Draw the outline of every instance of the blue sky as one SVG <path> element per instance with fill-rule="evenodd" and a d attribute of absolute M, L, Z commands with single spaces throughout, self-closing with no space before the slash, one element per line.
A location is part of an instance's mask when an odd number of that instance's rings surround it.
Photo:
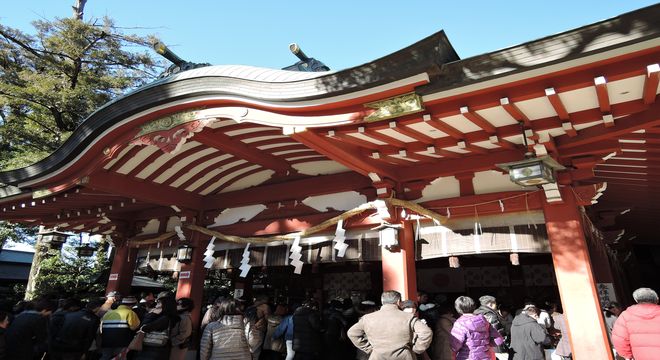
<path fill-rule="evenodd" d="M 643 7 L 653 5 L 654 1 L 629 0 L 623 1 L 604 0 L 504 1 L 385 1 L 245 1 L 199 0 L 195 1 L 103 0 L 88 0 L 85 13 L 86 18 L 109 16 L 120 26 L 145 28 L 130 31 L 155 34 L 186 60 L 216 64 L 240 64 L 276 68 L 280 68 L 294 63 L 297 59 L 288 52 L 288 43 L 297 42 L 306 53 L 324 62 L 334 70 L 360 65 L 400 49 L 440 30 L 444 29 L 460 57 L 464 58 L 492 51 L 585 25 Z M 39 18 L 70 17 L 73 0 L 22 0 L 3 3 L 0 13 L 0 23 L 31 32 L 31 21 Z"/>

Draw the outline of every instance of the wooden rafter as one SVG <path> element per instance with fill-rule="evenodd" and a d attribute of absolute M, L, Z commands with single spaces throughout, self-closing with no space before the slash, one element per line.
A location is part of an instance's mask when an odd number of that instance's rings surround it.
<path fill-rule="evenodd" d="M 220 157 L 222 155 L 219 151 L 214 151 L 214 152 L 200 157 L 200 158 L 194 160 L 177 171 L 162 182 L 163 185 L 170 185 L 178 180 L 183 176 L 199 165 Z M 227 163 L 238 160 L 232 156 L 226 159 L 215 162 L 213 166 L 217 166 L 219 164 Z"/>
<path fill-rule="evenodd" d="M 145 149 L 141 146 L 134 146 L 117 161 L 111 166 L 107 169 L 104 170 L 108 171 L 112 171 L 116 172 L 118 170 L 129 161 L 135 157 L 142 149 Z"/>
<path fill-rule="evenodd" d="M 504 98 L 500 98 L 500 104 L 509 115 L 517 121 L 523 123 L 526 127 L 531 127 L 531 122 L 527 116 L 507 97 L 502 97 Z"/>
<path fill-rule="evenodd" d="M 545 89 L 545 94 L 551 105 L 557 114 L 560 119 L 564 121 L 570 121 L 569 115 L 564 105 L 554 87 L 550 87 Z"/>
<path fill-rule="evenodd" d="M 599 76 L 594 79 L 594 84 L 600 109 L 604 114 L 609 113 L 611 109 L 610 105 L 610 101 L 608 91 L 606 78 L 603 76 Z"/>
<path fill-rule="evenodd" d="M 432 164 L 422 164 L 411 167 L 401 174 L 400 181 L 411 181 L 429 179 L 433 179 L 445 176 L 452 176 L 456 173 L 473 171 L 476 172 L 494 169 L 496 164 L 522 160 L 524 156 L 522 151 L 508 150 L 506 151 L 500 151 L 483 155 L 454 159 L 442 159 Z"/>
<path fill-rule="evenodd" d="M 360 139 L 348 134 L 344 133 L 337 133 L 333 132 L 327 135 L 330 137 L 339 140 L 346 143 L 364 148 L 373 150 L 377 149 L 379 145 L 372 142 Z"/>
<path fill-rule="evenodd" d="M 655 102 L 660 75 L 660 65 L 657 63 L 652 65 L 647 66 L 643 92 L 643 102 L 646 104 L 651 104 Z"/>
<path fill-rule="evenodd" d="M 209 179 L 207 181 L 191 190 L 197 192 L 201 192 L 205 190 L 219 181 L 223 178 L 230 175 L 230 174 L 238 172 L 243 169 L 250 167 L 257 166 L 255 170 L 262 171 L 265 169 L 257 164 L 252 164 L 248 162 L 232 167 L 220 172 Z M 239 178 L 245 176 L 245 172 L 243 174 L 235 176 Z M 222 185 L 223 184 L 218 184 L 218 187 Z"/>
<path fill-rule="evenodd" d="M 364 132 L 362 133 L 369 137 L 385 143 L 393 146 L 400 147 L 406 147 L 406 142 L 380 132 L 378 130 L 374 130 L 366 128 L 362 128 Z"/>
<path fill-rule="evenodd" d="M 284 174 L 297 172 L 289 163 L 284 160 L 274 156 L 267 152 L 252 148 L 220 132 L 213 132 L 205 130 L 195 135 L 194 139 L 206 145 L 217 149 L 223 152 L 228 153 L 252 163 L 257 164 L 265 168 L 275 170 L 276 172 Z"/>
<path fill-rule="evenodd" d="M 301 201 L 310 196 L 315 196 L 341 192 L 346 191 L 358 191 L 361 189 L 370 187 L 372 183 L 368 177 L 352 172 L 338 174 L 309 177 L 276 184 L 269 184 L 261 185 L 250 188 L 250 191 L 234 191 L 208 196 L 205 202 L 205 210 L 237 207 L 255 204 L 268 203 L 287 200 L 297 200 Z"/>
<path fill-rule="evenodd" d="M 318 134 L 310 130 L 294 133 L 291 137 L 331 159 L 342 164 L 359 173 L 366 176 L 373 173 L 396 180 L 398 177 L 391 168 L 384 166 L 376 166 L 362 156 L 359 151 L 350 147 L 345 144 L 338 145 L 332 142 L 330 138 Z"/>
<path fill-rule="evenodd" d="M 167 161 L 144 179 L 146 181 L 152 181 L 160 176 L 164 172 L 173 167 L 180 161 L 190 156 L 191 156 L 200 151 L 197 147 L 193 147 L 195 148 L 188 149 L 182 152 L 177 154 L 173 157 Z"/>
<path fill-rule="evenodd" d="M 468 106 L 462 106 L 460 109 L 460 113 L 474 124 L 489 134 L 492 135 L 496 133 L 496 127 L 489 122 L 480 115 L 474 111 L 470 110 Z"/>
<path fill-rule="evenodd" d="M 638 134 L 629 134 L 635 131 L 660 124 L 660 106 L 656 104 L 649 106 L 648 110 L 640 112 L 618 120 L 616 124 L 612 127 L 608 128 L 597 126 L 581 130 L 580 135 L 573 138 L 568 138 L 558 137 L 556 140 L 559 149 L 577 146 L 590 143 L 601 141 L 605 139 L 618 137 L 620 136 L 629 137 Z"/>
<path fill-rule="evenodd" d="M 415 130 L 406 126 L 402 125 L 398 125 L 394 120 L 389 123 L 389 128 L 403 135 L 411 138 L 424 144 L 433 144 L 434 139 Z"/>
<path fill-rule="evenodd" d="M 142 201 L 163 206 L 169 206 L 174 205 L 196 210 L 202 208 L 203 197 L 170 187 L 158 184 L 138 181 L 119 175 L 111 173 L 93 173 L 82 180 L 81 185 L 85 187 Z"/>

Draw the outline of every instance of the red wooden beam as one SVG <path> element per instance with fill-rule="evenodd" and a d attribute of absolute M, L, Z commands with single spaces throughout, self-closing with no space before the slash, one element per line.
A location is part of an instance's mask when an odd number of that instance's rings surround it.
<path fill-rule="evenodd" d="M 599 105 L 600 109 L 603 113 L 609 113 L 611 109 L 610 104 L 606 78 L 603 76 L 599 76 L 594 79 L 594 83 L 596 90 Z"/>
<path fill-rule="evenodd" d="M 478 154 L 486 154 L 493 151 L 479 146 L 468 143 L 468 142 L 463 141 L 458 143 L 459 148 L 470 151 L 470 152 Z"/>
<path fill-rule="evenodd" d="M 205 130 L 195 135 L 193 139 L 224 152 L 246 160 L 249 162 L 260 165 L 268 169 L 272 169 L 279 173 L 285 174 L 297 172 L 289 163 L 284 160 L 274 156 L 267 152 L 252 148 L 222 133 Z"/>
<path fill-rule="evenodd" d="M 449 125 L 439 119 L 432 119 L 431 115 L 425 114 L 423 120 L 429 125 L 442 132 L 446 134 L 453 139 L 460 140 L 464 138 L 464 134 L 460 131 Z"/>
<path fill-rule="evenodd" d="M 291 137 L 296 140 L 315 150 L 333 160 L 338 162 L 363 175 L 368 176 L 371 172 L 395 180 L 399 177 L 395 173 L 391 168 L 384 166 L 377 166 L 373 164 L 368 160 L 364 159 L 357 149 L 353 149 L 345 144 L 336 145 L 328 138 L 320 135 L 310 130 L 305 131 L 292 134 Z"/>
<path fill-rule="evenodd" d="M 329 194 L 347 191 L 358 191 L 365 188 L 371 187 L 372 183 L 368 177 L 352 172 L 338 174 L 317 176 L 296 180 L 291 180 L 283 183 L 263 185 L 252 187 L 248 191 L 240 190 L 217 194 L 207 196 L 204 206 L 204 210 L 217 209 L 221 209 L 288 200 L 303 200 L 305 197 Z"/>
<path fill-rule="evenodd" d="M 211 194 L 215 193 L 219 193 L 221 192 L 232 185 L 236 182 L 244 178 L 265 170 L 262 168 L 257 168 L 249 171 L 231 179 L 222 184 L 217 188 L 212 190 Z M 204 189 L 201 186 L 200 189 Z"/>
<path fill-rule="evenodd" d="M 244 168 L 249 167 L 255 165 L 248 162 L 240 164 L 238 164 L 231 167 L 225 169 L 213 176 L 205 182 L 198 186 L 189 190 L 187 189 L 200 179 L 203 176 L 194 177 L 190 179 L 185 183 L 178 188 L 184 189 L 184 190 L 198 193 L 203 191 L 213 184 L 221 179 L 226 176 L 236 172 Z M 263 170 L 265 169 L 259 166 L 258 170 Z M 221 167 L 213 166 L 217 169 L 221 169 Z"/>
<path fill-rule="evenodd" d="M 493 135 L 489 137 L 489 141 L 493 144 L 497 145 L 505 149 L 514 150 L 512 149 L 517 149 L 517 146 L 513 143 L 509 141 L 501 139 L 496 135 Z"/>
<path fill-rule="evenodd" d="M 545 89 L 545 93 L 547 98 L 561 120 L 570 120 L 569 115 L 557 93 L 554 88 L 550 87 Z"/>
<path fill-rule="evenodd" d="M 124 156 L 107 169 L 103 169 L 106 171 L 112 171 L 116 172 L 118 170 L 140 152 L 140 151 L 145 148 L 141 146 L 133 146 L 128 152 L 124 154 Z"/>
<path fill-rule="evenodd" d="M 442 156 L 446 158 L 461 158 L 462 156 L 461 154 L 448 150 L 443 149 L 439 146 L 435 146 L 431 147 L 426 147 L 426 150 L 434 154 Z"/>
<path fill-rule="evenodd" d="M 586 64 L 557 72 L 552 72 L 530 78 L 509 82 L 503 85 L 486 88 L 480 87 L 473 91 L 450 96 L 444 96 L 440 98 L 425 100 L 425 107 L 433 116 L 444 117 L 458 114 L 458 108 L 466 104 L 477 110 L 499 105 L 502 96 L 506 96 L 514 103 L 537 97 L 543 94 L 543 90 L 549 84 L 553 84 L 558 93 L 589 87 L 593 87 L 594 74 L 602 74 L 611 82 L 645 74 L 644 68 L 649 64 L 657 63 L 660 51 L 656 48 L 635 52 L 629 52 L 620 56 L 593 63 Z"/>
<path fill-rule="evenodd" d="M 476 112 L 472 111 L 466 106 L 462 106 L 460 109 L 460 113 L 466 118 L 479 127 L 487 133 L 491 135 L 496 133 L 496 127 L 494 126 Z"/>
<path fill-rule="evenodd" d="M 648 109 L 648 105 L 644 105 L 640 100 L 629 101 L 612 105 L 612 114 L 616 117 L 625 116 Z M 603 119 L 603 115 L 599 108 L 594 108 L 571 113 L 571 123 L 574 125 L 589 123 Z M 550 117 L 548 118 L 538 119 L 531 122 L 532 126 L 528 129 L 537 133 L 546 130 L 562 128 L 562 121 L 557 117 Z M 513 136 L 519 136 L 521 131 L 519 123 L 498 127 L 496 135 L 500 138 L 505 138 Z M 484 141 L 488 141 L 491 135 L 484 131 L 475 131 L 461 135 L 461 139 L 473 143 Z M 435 140 L 434 145 L 439 148 L 455 146 L 457 141 L 451 137 L 442 137 Z M 354 126 L 348 126 L 340 129 L 336 129 L 336 134 L 354 133 L 358 131 Z M 419 118 L 409 118 L 396 122 L 401 125 L 410 125 L 420 121 Z M 388 124 L 382 122 L 378 123 L 370 124 L 370 129 L 383 129 L 388 128 Z M 424 144 L 408 143 L 407 148 L 418 145 L 422 146 Z M 383 151 L 380 147 L 378 151 Z"/>
<path fill-rule="evenodd" d="M 161 151 L 156 151 L 150 155 L 125 175 L 126 176 L 130 177 L 134 177 L 138 174 L 145 168 L 149 165 L 156 161 L 159 157 L 164 155 L 165 154 Z"/>
<path fill-rule="evenodd" d="M 406 126 L 400 126 L 394 121 L 389 122 L 389 127 L 399 133 L 416 140 L 425 144 L 432 144 L 434 141 L 434 139 L 417 131 Z"/>
<path fill-rule="evenodd" d="M 646 76 L 644 84 L 643 97 L 643 102 L 646 104 L 651 104 L 655 102 L 659 82 L 660 72 L 660 66 L 657 62 L 655 64 L 647 66 Z"/>
<path fill-rule="evenodd" d="M 620 152 L 622 145 L 615 139 L 607 139 L 609 140 L 604 140 L 597 143 L 592 143 L 565 149 L 560 150 L 558 155 L 561 157 L 575 157 L 591 155 L 596 155 L 609 154 L 613 152 Z"/>
<path fill-rule="evenodd" d="M 217 151 L 203 156 L 191 162 L 179 170 L 162 182 L 163 185 L 170 185 L 175 182 L 181 177 L 188 173 L 194 168 L 206 162 L 224 155 Z M 214 166 L 221 164 L 232 162 L 238 159 L 232 155 L 234 154 L 227 154 L 232 156 L 228 158 L 215 163 L 214 162 Z M 194 174 L 193 178 L 203 175 L 201 174 Z"/>
<path fill-rule="evenodd" d="M 625 118 L 618 119 L 615 125 L 609 128 L 601 127 L 597 126 L 588 128 L 581 130 L 580 135 L 573 138 L 561 136 L 555 139 L 557 145 L 560 150 L 581 145 L 597 142 L 610 138 L 614 138 L 631 133 L 631 132 L 660 124 L 660 106 L 653 104 L 646 110 L 629 116 Z"/>
<path fill-rule="evenodd" d="M 203 202 L 203 197 L 170 187 L 154 183 L 146 183 L 130 179 L 124 176 L 111 173 L 93 173 L 86 177 L 81 182 L 82 186 L 108 193 L 136 199 L 148 203 L 166 206 L 174 205 L 196 210 L 202 208 Z"/>
<path fill-rule="evenodd" d="M 162 173 L 171 168 L 178 162 L 200 151 L 199 147 L 194 147 L 179 153 L 178 153 L 172 158 L 166 162 L 152 173 L 142 181 L 152 181 L 160 176 Z"/>
<path fill-rule="evenodd" d="M 366 128 L 361 128 L 365 130 L 363 134 L 369 137 L 393 146 L 400 147 L 405 147 L 407 143 L 388 135 L 379 132 L 379 131 Z"/>
<path fill-rule="evenodd" d="M 346 143 L 364 148 L 373 150 L 378 149 L 379 145 L 369 141 L 363 140 L 348 134 L 344 133 L 336 133 L 332 131 L 328 133 L 328 137 L 334 138 Z"/>
<path fill-rule="evenodd" d="M 521 122 L 527 127 L 531 127 L 531 122 L 527 116 L 507 97 L 500 98 L 500 104 L 510 116 L 519 122 Z"/>
<path fill-rule="evenodd" d="M 391 155 L 399 155 L 399 152 L 392 154 L 383 154 L 379 152 L 375 151 L 374 152 L 370 152 L 366 154 L 372 160 L 400 166 L 406 166 L 404 167 L 410 166 L 415 164 L 417 162 L 394 157 Z"/>
<path fill-rule="evenodd" d="M 445 176 L 452 176 L 456 173 L 473 171 L 474 172 L 489 170 L 494 168 L 496 164 L 522 160 L 524 156 L 522 151 L 517 151 L 510 150 L 506 151 L 500 151 L 488 154 L 455 159 L 440 159 L 433 164 L 428 165 L 424 164 L 411 167 L 401 174 L 400 181 L 410 181 L 428 179 L 433 179 Z"/>

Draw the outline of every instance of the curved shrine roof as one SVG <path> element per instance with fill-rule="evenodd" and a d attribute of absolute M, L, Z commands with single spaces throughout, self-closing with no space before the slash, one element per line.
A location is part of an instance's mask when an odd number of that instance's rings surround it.
<path fill-rule="evenodd" d="M 461 195 L 452 192 L 428 190 L 441 179 L 473 178 L 476 194 L 513 189 L 504 174 L 494 171 L 495 164 L 522 159 L 524 149 L 520 123 L 536 155 L 550 154 L 570 169 L 563 181 L 589 183 L 606 179 L 631 181 L 625 163 L 640 160 L 641 131 L 654 131 L 659 111 L 654 99 L 658 91 L 658 59 L 660 55 L 660 4 L 580 28 L 490 53 L 460 60 L 442 31 L 393 54 L 350 69 L 317 73 L 292 72 L 243 66 L 211 66 L 182 72 L 142 87 L 111 102 L 90 115 L 62 147 L 41 162 L 25 168 L 0 173 L 0 219 L 57 225 L 67 218 L 68 229 L 104 233 L 119 222 L 115 219 L 172 207 L 216 211 L 238 206 L 277 206 L 291 200 L 295 211 L 314 211 L 300 202 L 308 197 L 356 190 L 368 198 L 396 189 L 402 197 L 423 200 Z"/>

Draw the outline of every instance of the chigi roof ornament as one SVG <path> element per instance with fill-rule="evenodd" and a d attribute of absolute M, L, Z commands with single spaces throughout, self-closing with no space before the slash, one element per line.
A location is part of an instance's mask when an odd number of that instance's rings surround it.
<path fill-rule="evenodd" d="M 159 75 L 159 78 L 164 78 L 179 72 L 193 69 L 212 65 L 208 63 L 194 63 L 186 61 L 182 59 L 173 52 L 163 43 L 157 40 L 153 45 L 154 50 L 159 54 L 174 64 L 170 66 L 163 73 Z"/>
<path fill-rule="evenodd" d="M 331 69 L 320 61 L 313 58 L 308 57 L 300 48 L 295 42 L 289 45 L 290 51 L 301 60 L 296 63 L 283 68 L 282 70 L 294 71 L 311 72 L 317 72 L 328 71 Z"/>

